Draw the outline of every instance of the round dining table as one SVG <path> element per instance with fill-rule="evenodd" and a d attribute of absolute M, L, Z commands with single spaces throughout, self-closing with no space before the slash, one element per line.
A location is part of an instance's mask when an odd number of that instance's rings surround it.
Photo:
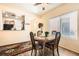
<path fill-rule="evenodd" d="M 55 38 L 54 34 L 53 36 L 47 36 L 49 37 L 41 36 L 35 36 L 34 38 L 36 42 L 37 40 L 39 44 L 39 41 L 43 46 L 43 55 L 45 55 L 44 51 L 45 53 L 45 45 L 46 43 L 55 39 Z"/>

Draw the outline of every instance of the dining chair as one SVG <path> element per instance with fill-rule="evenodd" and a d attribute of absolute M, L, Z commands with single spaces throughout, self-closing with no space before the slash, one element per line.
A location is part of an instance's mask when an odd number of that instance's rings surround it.
<path fill-rule="evenodd" d="M 35 41 L 33 32 L 30 32 L 30 36 L 32 45 L 32 49 L 31 54 L 32 55 L 34 49 L 35 57 L 37 54 L 37 50 L 42 49 L 43 49 L 42 45 L 38 44 L 38 41 L 36 44 L 36 41 Z"/>
<path fill-rule="evenodd" d="M 55 54 L 54 53 L 54 49 L 58 50 L 57 51 L 58 57 L 59 55 L 59 49 L 58 48 L 61 35 L 61 33 L 60 32 L 56 32 L 55 39 L 52 40 L 46 43 L 45 47 L 46 45 L 46 47 L 51 49 L 53 53 L 53 57 Z"/>

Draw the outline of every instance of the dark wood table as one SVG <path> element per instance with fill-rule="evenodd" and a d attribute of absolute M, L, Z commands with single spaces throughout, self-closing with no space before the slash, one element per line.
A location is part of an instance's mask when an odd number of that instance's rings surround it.
<path fill-rule="evenodd" d="M 41 42 L 41 43 L 43 46 L 43 54 L 44 56 L 45 48 L 45 44 L 50 41 L 54 39 L 56 37 L 52 36 L 47 36 L 49 37 L 42 36 L 38 36 L 40 37 L 34 37 L 35 41 Z"/>

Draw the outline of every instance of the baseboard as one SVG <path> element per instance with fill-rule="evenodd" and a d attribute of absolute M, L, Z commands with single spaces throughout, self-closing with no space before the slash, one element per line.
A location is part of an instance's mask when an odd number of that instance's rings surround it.
<path fill-rule="evenodd" d="M 77 54 L 79 55 L 79 53 L 66 48 L 61 46 L 58 47 L 60 47 L 67 50 Z"/>

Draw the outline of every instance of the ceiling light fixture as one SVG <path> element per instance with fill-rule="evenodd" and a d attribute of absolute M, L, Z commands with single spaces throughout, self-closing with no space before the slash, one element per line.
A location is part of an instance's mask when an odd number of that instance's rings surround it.
<path fill-rule="evenodd" d="M 34 5 L 36 6 L 41 5 L 42 6 L 42 10 L 46 10 L 46 6 L 50 3 L 35 3 Z"/>
<path fill-rule="evenodd" d="M 45 7 L 42 7 L 42 10 L 45 10 Z"/>
<path fill-rule="evenodd" d="M 43 5 L 42 10 L 45 10 L 47 5 L 47 3 L 42 3 L 42 7 Z"/>

